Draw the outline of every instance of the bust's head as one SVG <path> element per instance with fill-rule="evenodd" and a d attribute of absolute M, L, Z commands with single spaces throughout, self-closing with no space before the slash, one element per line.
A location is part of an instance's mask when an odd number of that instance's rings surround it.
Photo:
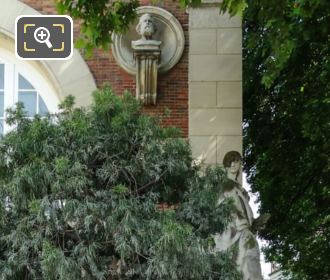
<path fill-rule="evenodd" d="M 153 19 L 151 15 L 147 13 L 148 14 L 144 14 L 140 17 L 139 22 L 136 28 L 137 33 L 141 35 L 143 39 L 151 40 L 152 36 L 156 31 L 157 30 Z"/>
<path fill-rule="evenodd" d="M 235 151 L 231 151 L 225 154 L 223 161 L 223 166 L 225 167 L 227 174 L 228 178 L 232 179 L 233 180 L 237 180 L 240 170 L 242 162 L 242 157 L 239 152 Z"/>

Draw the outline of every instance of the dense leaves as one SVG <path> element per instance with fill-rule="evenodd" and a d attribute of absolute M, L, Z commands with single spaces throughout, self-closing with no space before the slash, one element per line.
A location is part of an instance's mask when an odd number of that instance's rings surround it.
<path fill-rule="evenodd" d="M 330 175 L 329 153 L 330 149 L 330 124 L 329 120 L 330 104 L 329 82 L 330 59 L 329 40 L 330 28 L 330 2 L 326 0 L 281 0 L 277 1 L 257 0 L 224 0 L 221 6 L 222 11 L 228 11 L 231 15 L 244 13 L 244 122 L 245 170 L 254 191 L 260 194 L 261 212 L 270 212 L 273 216 L 261 236 L 269 242 L 267 253 L 268 259 L 280 263 L 283 268 L 293 272 L 297 279 L 330 279 L 330 267 L 327 261 L 330 254 L 330 193 L 329 189 Z M 201 4 L 201 0 L 180 0 L 182 6 L 196 6 Z M 82 1 L 93 3 L 95 1 Z"/>
<path fill-rule="evenodd" d="M 97 0 L 98 1 L 75 0 L 57 0 L 57 9 L 60 14 L 67 12 L 75 19 L 81 19 L 81 36 L 75 43 L 76 47 L 85 49 L 87 56 L 91 54 L 94 47 L 100 47 L 107 49 L 111 41 L 112 33 L 121 33 L 127 30 L 128 25 L 135 19 L 136 15 L 135 9 L 139 6 L 139 0 L 121 1 Z"/>
<path fill-rule="evenodd" d="M 176 129 L 159 127 L 157 120 L 142 114 L 139 105 L 131 95 L 127 94 L 121 99 L 113 95 L 109 87 L 94 94 L 94 103 L 90 109 L 73 109 L 73 98 L 68 98 L 62 105 L 61 113 L 43 118 L 37 117 L 33 119 L 25 118 L 22 106 L 11 112 L 8 121 L 15 128 L 0 141 L 0 279 L 174 279 L 241 279 L 232 261 L 233 253 L 213 253 L 213 234 L 223 231 L 230 218 L 232 207 L 231 201 L 217 207 L 218 196 L 225 178 L 223 170 L 218 167 L 203 169 L 193 164 L 189 146 Z"/>
<path fill-rule="evenodd" d="M 268 258 L 281 264 L 284 269 L 293 272 L 296 279 L 330 279 L 329 257 L 330 253 L 330 177 L 330 164 L 329 160 L 330 142 L 330 124 L 329 120 L 330 104 L 330 86 L 329 82 L 330 60 L 330 2 L 326 0 L 308 0 L 294 1 L 282 0 L 275 3 L 268 1 L 249 1 L 244 17 L 244 115 L 245 127 L 244 134 L 246 169 L 253 190 L 260 194 L 261 212 L 270 212 L 272 216 L 262 235 L 269 245 L 266 251 Z"/>
<path fill-rule="evenodd" d="M 118 0 L 114 1 L 104 0 L 99 0 L 95 1 L 89 0 L 55 0 L 57 4 L 57 11 L 61 14 L 67 13 L 74 19 L 80 22 L 80 29 L 81 33 L 79 38 L 75 41 L 75 47 L 84 49 L 86 56 L 90 56 L 94 48 L 102 48 L 107 51 L 112 40 L 112 35 L 115 33 L 119 34 L 125 32 L 136 17 L 136 10 L 139 5 L 139 0 Z M 246 6 L 245 1 L 239 0 L 224 0 L 222 7 L 222 12 L 228 11 L 232 14 L 241 14 Z M 178 0 L 179 3 L 182 8 L 189 7 L 195 7 L 201 5 L 202 0 Z M 153 4 L 163 4 L 164 0 L 152 0 Z"/>

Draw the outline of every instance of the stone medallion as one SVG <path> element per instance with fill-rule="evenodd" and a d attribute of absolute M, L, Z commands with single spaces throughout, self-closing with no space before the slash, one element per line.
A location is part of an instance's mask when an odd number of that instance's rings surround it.
<path fill-rule="evenodd" d="M 162 8 L 150 6 L 142 6 L 137 9 L 137 13 L 138 17 L 125 34 L 114 34 L 113 38 L 112 51 L 114 57 L 119 65 L 127 72 L 133 75 L 136 75 L 136 70 L 135 61 L 133 57 L 132 41 L 136 41 L 140 37 L 136 30 L 136 26 L 141 15 L 146 13 L 151 14 L 155 21 L 157 28 L 157 32 L 153 35 L 154 40 L 161 41 L 161 56 L 160 63 L 158 66 L 159 73 L 163 73 L 169 70 L 177 64 L 181 57 L 184 49 L 184 43 L 185 43 L 183 30 L 178 20 L 170 13 Z"/>

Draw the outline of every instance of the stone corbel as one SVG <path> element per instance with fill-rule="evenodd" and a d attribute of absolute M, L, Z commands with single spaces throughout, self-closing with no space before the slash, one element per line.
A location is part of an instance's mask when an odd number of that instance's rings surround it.
<path fill-rule="evenodd" d="M 158 66 L 160 59 L 160 50 L 158 46 L 158 49 L 152 50 L 146 50 L 134 49 L 134 56 L 136 63 L 136 99 L 141 100 L 144 105 L 156 105 L 157 95 Z"/>

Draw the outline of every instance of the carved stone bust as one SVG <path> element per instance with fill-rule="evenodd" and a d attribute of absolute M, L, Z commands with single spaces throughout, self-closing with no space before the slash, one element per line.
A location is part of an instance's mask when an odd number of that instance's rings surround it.
<path fill-rule="evenodd" d="M 140 36 L 141 34 L 141 39 L 134 41 L 132 41 L 132 47 L 133 49 L 142 48 L 147 49 L 153 46 L 157 46 L 158 47 L 161 43 L 161 41 L 153 40 L 152 39 L 153 36 L 157 30 L 157 27 L 153 18 L 150 13 L 146 13 L 141 16 L 138 23 L 136 27 L 136 31 Z"/>
<path fill-rule="evenodd" d="M 144 14 L 140 17 L 138 25 L 136 26 L 136 30 L 138 34 L 142 36 L 142 39 L 146 40 L 150 40 L 157 29 L 153 19 L 151 15 L 149 13 L 145 13 L 147 14 Z"/>
<path fill-rule="evenodd" d="M 140 6 L 137 10 L 138 19 L 131 25 L 125 34 L 113 34 L 113 38 L 112 51 L 115 59 L 121 67 L 131 75 L 136 75 L 137 70 L 135 57 L 133 54 L 134 50 L 134 46 L 136 46 L 135 50 L 143 47 L 146 42 L 153 42 L 152 46 L 157 46 L 156 42 L 163 42 L 159 45 L 160 53 L 158 68 L 158 73 L 165 73 L 174 67 L 180 59 L 185 46 L 184 32 L 180 23 L 171 13 L 161 8 L 153 6 Z M 156 48 L 149 45 L 150 48 Z"/>

